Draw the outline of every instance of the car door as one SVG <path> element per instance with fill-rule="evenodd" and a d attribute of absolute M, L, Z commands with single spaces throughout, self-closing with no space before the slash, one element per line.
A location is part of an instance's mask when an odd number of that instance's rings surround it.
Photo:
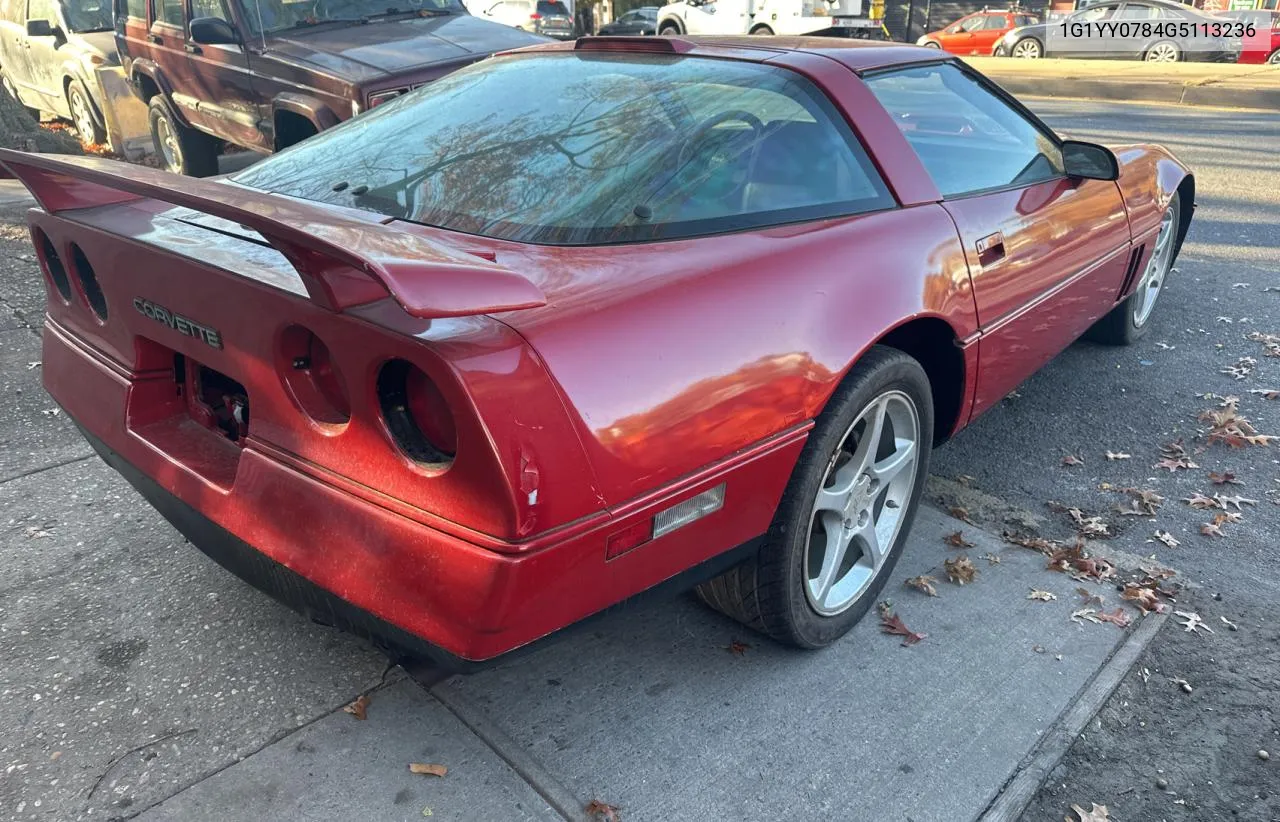
<path fill-rule="evenodd" d="M 1081 334 L 1115 304 L 1130 267 L 1130 235 L 1122 198 L 1115 182 L 1066 178 L 1057 138 L 1016 102 L 955 63 L 894 69 L 864 78 L 896 122 L 943 196 L 943 205 L 953 218 L 965 250 L 981 332 L 975 415 L 998 401 Z"/>
<path fill-rule="evenodd" d="M 1147 46 L 1163 38 L 1157 36 L 1148 38 L 1132 37 L 1127 38 L 1115 37 L 1105 45 L 1104 57 L 1114 59 L 1134 59 L 1142 57 Z M 1148 4 L 1131 2 L 1125 2 L 1115 13 L 1111 19 L 1119 23 L 1140 24 L 1144 22 L 1154 24 L 1163 19 L 1165 10 Z"/>
<path fill-rule="evenodd" d="M 621 16 L 611 28 L 611 33 L 621 35 L 637 35 L 641 33 L 642 18 L 639 12 L 635 11 L 631 11 Z"/>
<path fill-rule="evenodd" d="M 22 80 L 37 99 L 41 109 L 63 115 L 67 114 L 67 107 L 62 92 L 61 80 L 62 76 L 61 65 L 62 61 L 57 48 L 66 42 L 66 32 L 54 0 L 27 0 L 27 21 L 47 21 L 51 34 L 41 36 L 33 36 L 24 31 L 26 58 L 22 73 Z"/>
<path fill-rule="evenodd" d="M 1010 15 L 1003 13 L 988 13 L 983 16 L 983 24 L 972 32 L 973 38 L 970 44 L 970 54 L 991 56 L 996 41 L 1007 31 L 1011 28 L 1010 21 Z"/>
<path fill-rule="evenodd" d="M 973 29 L 980 25 L 983 17 L 981 13 L 975 13 L 962 18 L 944 29 L 938 36 L 938 40 L 943 50 L 956 54 L 967 54 L 968 44 L 972 36 Z"/>
<path fill-rule="evenodd" d="M 201 43 L 191 38 L 189 21 L 185 27 L 183 50 L 187 58 L 192 94 L 196 97 L 193 123 L 207 131 L 239 145 L 264 145 L 265 138 L 259 127 L 259 115 L 248 52 L 242 43 Z M 189 20 L 211 18 L 223 21 L 232 32 L 237 31 L 225 0 L 189 0 Z"/>
<path fill-rule="evenodd" d="M 1064 20 L 1047 26 L 1045 49 L 1046 56 L 1092 59 L 1103 58 L 1112 52 L 1111 38 L 1104 37 L 1096 24 L 1108 21 L 1113 17 L 1120 3 L 1096 3 Z M 1073 29 L 1072 24 L 1081 24 Z M 1068 28 L 1064 34 L 1064 24 Z"/>
<path fill-rule="evenodd" d="M 730 34 L 747 33 L 750 24 L 748 0 L 699 0 L 699 2 L 690 2 L 685 20 L 688 34 Z"/>

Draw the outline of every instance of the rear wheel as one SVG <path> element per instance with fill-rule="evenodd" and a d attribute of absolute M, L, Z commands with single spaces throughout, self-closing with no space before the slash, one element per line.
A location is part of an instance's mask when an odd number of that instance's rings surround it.
<path fill-rule="evenodd" d="M 750 30 L 750 35 L 762 35 L 769 36 L 774 35 L 774 31 L 767 25 L 761 25 L 756 26 Z"/>
<path fill-rule="evenodd" d="M 698 588 L 698 594 L 708 605 L 784 643 L 806 648 L 824 647 L 839 639 L 863 617 L 875 601 L 902 552 L 920 498 L 927 471 L 933 432 L 933 410 L 928 379 L 917 361 L 898 350 L 876 346 L 854 367 L 819 417 L 793 473 L 766 540 L 756 556 Z"/>
<path fill-rule="evenodd" d="M 175 173 L 196 177 L 210 176 L 217 173 L 219 143 L 215 138 L 182 125 L 176 118 L 162 96 L 156 95 L 151 100 L 149 108 L 149 118 L 155 149 L 165 168 Z"/>
<path fill-rule="evenodd" d="M 664 22 L 660 27 L 658 32 L 660 36 L 677 36 L 681 34 L 680 30 L 677 24 L 670 22 Z"/>
<path fill-rule="evenodd" d="M 1270 54 L 1267 60 L 1267 64 L 1272 65 L 1280 65 L 1280 48 L 1279 48 Z"/>
<path fill-rule="evenodd" d="M 84 87 L 79 80 L 73 80 L 69 85 L 67 91 L 68 104 L 73 124 L 81 140 L 93 144 L 100 144 L 106 142 L 106 133 L 104 128 L 98 121 L 88 94 Z"/>
<path fill-rule="evenodd" d="M 1028 37 L 1020 40 L 1015 43 L 1011 50 L 1011 56 L 1024 59 L 1040 59 L 1043 55 L 1043 46 L 1040 41 L 1032 37 Z"/>
<path fill-rule="evenodd" d="M 1182 56 L 1182 52 L 1179 46 L 1175 43 L 1171 41 L 1162 41 L 1152 45 L 1144 55 L 1144 60 L 1148 62 L 1177 62 L 1181 60 Z"/>
<path fill-rule="evenodd" d="M 1137 341 L 1147 331 L 1156 302 L 1162 291 L 1174 261 L 1181 214 L 1180 197 L 1176 192 L 1163 216 L 1150 258 L 1137 283 L 1133 294 L 1114 308 L 1090 329 L 1087 337 L 1100 343 L 1112 345 L 1127 345 Z"/>

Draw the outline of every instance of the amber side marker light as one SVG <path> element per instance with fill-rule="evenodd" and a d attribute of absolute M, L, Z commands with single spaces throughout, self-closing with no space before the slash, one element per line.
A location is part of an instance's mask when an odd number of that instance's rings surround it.
<path fill-rule="evenodd" d="M 652 518 L 635 523 L 609 536 L 606 546 L 606 560 L 614 558 L 719 510 L 723 507 L 726 484 L 721 484 L 661 511 Z"/>

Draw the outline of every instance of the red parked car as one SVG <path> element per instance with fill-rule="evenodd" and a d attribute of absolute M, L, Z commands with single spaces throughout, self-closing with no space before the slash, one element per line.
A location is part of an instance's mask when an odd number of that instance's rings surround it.
<path fill-rule="evenodd" d="M 1242 47 L 1238 62 L 1249 64 L 1271 64 L 1280 65 L 1280 10 L 1239 10 L 1220 12 L 1218 16 L 1253 25 L 1255 34 L 1244 37 L 1241 42 Z"/>
<path fill-rule="evenodd" d="M 102 456 L 200 548 L 241 576 L 309 614 L 450 665 L 493 658 L 657 585 L 696 584 L 708 603 L 788 644 L 819 648 L 839 638 L 869 609 L 904 548 L 934 448 L 994 404 L 1084 332 L 1120 344 L 1141 336 L 1190 222 L 1195 184 L 1188 170 L 1159 146 L 1105 147 L 1061 139 L 1018 102 L 963 64 L 927 49 L 862 40 L 740 38 L 593 38 L 517 51 L 462 69 L 223 180 L 188 179 L 113 161 L 0 152 L 0 160 L 39 200 L 29 224 L 48 290 L 44 385 Z"/>
<path fill-rule="evenodd" d="M 1007 32 L 1019 27 L 1038 24 L 1040 20 L 1038 15 L 1019 10 L 985 10 L 965 16 L 943 29 L 927 33 L 917 40 L 917 45 L 939 48 L 950 53 L 964 56 L 979 55 L 991 56 L 996 43 Z"/>

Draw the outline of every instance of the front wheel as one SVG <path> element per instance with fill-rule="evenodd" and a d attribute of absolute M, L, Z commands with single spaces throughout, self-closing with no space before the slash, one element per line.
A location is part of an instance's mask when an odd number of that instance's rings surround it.
<path fill-rule="evenodd" d="M 876 346 L 852 369 L 819 417 L 796 466 L 763 546 L 754 557 L 698 588 L 698 594 L 708 605 L 786 644 L 807 648 L 825 647 L 843 636 L 865 615 L 884 586 L 902 552 L 918 505 L 927 473 L 934 424 L 930 385 L 919 362 L 895 349 Z"/>
<path fill-rule="evenodd" d="M 1280 47 L 1270 54 L 1266 62 L 1269 65 L 1280 65 Z"/>
<path fill-rule="evenodd" d="M 206 177 L 217 173 L 218 141 L 211 136 L 187 127 L 179 122 L 162 96 L 157 95 L 151 99 L 149 107 L 149 120 L 156 152 L 162 162 L 163 167 L 172 172 L 195 177 Z"/>
<path fill-rule="evenodd" d="M 1134 292 L 1094 325 L 1087 334 L 1090 339 L 1107 345 L 1130 345 L 1146 333 L 1156 302 L 1162 291 L 1174 262 L 1181 222 L 1180 194 L 1175 193 L 1162 218 L 1151 255 L 1135 287 Z"/>
<path fill-rule="evenodd" d="M 106 142 L 106 134 L 105 130 L 96 117 L 88 94 L 81 82 L 74 79 L 68 86 L 67 98 L 73 124 L 81 140 L 93 144 L 100 144 Z"/>
<path fill-rule="evenodd" d="M 1182 51 L 1176 43 L 1169 41 L 1162 41 L 1152 45 L 1144 55 L 1144 60 L 1148 62 L 1179 62 L 1182 58 Z"/>
<path fill-rule="evenodd" d="M 1039 40 L 1032 37 L 1028 37 L 1020 40 L 1012 46 L 1011 56 L 1023 59 L 1040 59 L 1043 55 L 1043 47 Z"/>
<path fill-rule="evenodd" d="M 926 40 L 922 45 L 929 48 L 940 49 L 941 47 L 939 43 L 935 41 L 931 40 Z"/>
<path fill-rule="evenodd" d="M 758 35 L 769 36 L 774 35 L 774 31 L 767 25 L 758 25 L 750 30 L 750 35 Z"/>
<path fill-rule="evenodd" d="M 681 33 L 679 27 L 675 23 L 667 22 L 661 25 L 658 32 L 659 36 L 679 36 Z"/>

